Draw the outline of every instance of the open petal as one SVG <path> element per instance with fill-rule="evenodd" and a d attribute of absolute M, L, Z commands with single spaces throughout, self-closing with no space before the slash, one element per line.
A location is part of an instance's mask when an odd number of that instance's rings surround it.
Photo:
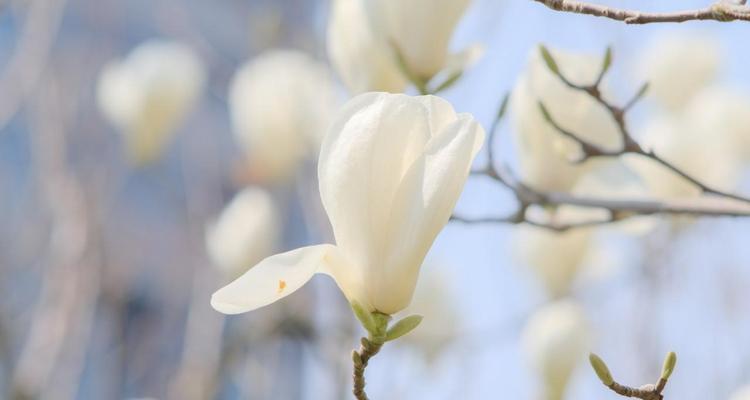
<path fill-rule="evenodd" d="M 315 273 L 325 268 L 327 255 L 335 251 L 335 246 L 327 244 L 301 248 L 266 258 L 237 279 L 213 294 L 210 305 L 218 311 L 227 314 L 236 314 L 250 311 L 272 303 L 294 292 L 310 280 Z"/>
<path fill-rule="evenodd" d="M 351 100 L 343 109 L 330 129 L 322 145 L 319 163 L 319 176 L 321 197 L 335 234 L 337 244 L 350 260 L 363 267 L 382 256 L 383 237 L 391 204 L 403 176 L 422 152 L 430 137 L 430 124 L 439 122 L 440 118 L 436 115 L 431 115 L 424 104 L 407 95 L 391 95 L 383 93 L 366 93 Z"/>
<path fill-rule="evenodd" d="M 468 115 L 463 114 L 428 143 L 425 153 L 409 170 L 400 187 L 388 219 L 391 230 L 389 235 L 390 245 L 387 253 L 390 257 L 384 264 L 384 278 L 379 286 L 374 286 L 372 297 L 377 299 L 375 307 L 384 312 L 395 312 L 409 303 L 422 261 L 437 235 L 447 222 L 466 182 L 471 164 L 484 139 L 484 131 L 478 123 Z M 389 293 L 389 296 L 379 296 L 378 293 Z"/>

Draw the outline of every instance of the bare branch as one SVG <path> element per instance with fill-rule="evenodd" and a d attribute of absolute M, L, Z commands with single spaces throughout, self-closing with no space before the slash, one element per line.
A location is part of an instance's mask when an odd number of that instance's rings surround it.
<path fill-rule="evenodd" d="M 599 86 L 611 63 L 612 54 L 608 48 L 601 71 L 593 85 L 580 85 L 572 82 L 561 73 L 554 59 L 545 48 L 540 47 L 542 54 L 549 69 L 572 89 L 585 92 L 604 108 L 615 122 L 621 137 L 622 147 L 614 150 L 606 149 L 561 126 L 553 117 L 543 103 L 539 103 L 539 111 L 545 119 L 557 132 L 579 144 L 583 154 L 578 163 L 594 157 L 617 157 L 627 154 L 636 154 L 650 159 L 700 189 L 703 196 L 692 198 L 666 199 L 611 199 L 576 196 L 568 193 L 543 191 L 532 187 L 515 178 L 507 166 L 497 168 L 493 149 L 497 128 L 507 106 L 507 94 L 490 129 L 488 140 L 488 165 L 484 168 L 472 171 L 472 175 L 486 176 L 512 191 L 518 202 L 518 208 L 508 215 L 471 217 L 454 214 L 450 220 L 463 223 L 506 223 L 517 224 L 524 223 L 557 231 L 563 231 L 576 228 L 609 224 L 636 216 L 661 214 L 715 217 L 750 217 L 750 198 L 714 188 L 694 177 L 651 150 L 646 150 L 631 136 L 624 115 L 645 93 L 648 85 L 644 84 L 624 107 L 616 106 L 603 98 Z M 570 222 L 551 222 L 532 219 L 527 214 L 528 207 L 533 206 L 571 206 L 588 209 L 608 210 L 607 216 L 589 220 Z"/>
<path fill-rule="evenodd" d="M 601 77 L 593 85 L 581 85 L 573 83 L 562 74 L 557 67 L 550 70 L 556 75 L 570 88 L 587 94 L 609 112 L 619 131 L 623 145 L 619 150 L 611 151 L 606 150 L 584 139 L 579 135 L 565 129 L 558 124 L 541 102 L 540 109 L 547 122 L 561 134 L 576 141 L 581 147 L 583 154 L 582 161 L 594 157 L 618 157 L 625 154 L 635 154 L 652 160 L 696 187 L 704 194 L 711 194 L 750 203 L 750 198 L 714 188 L 676 166 L 676 165 L 657 154 L 652 150 L 646 150 L 634 139 L 630 132 L 625 119 L 625 113 L 644 95 L 647 88 L 646 84 L 642 85 L 638 92 L 623 108 L 605 100 L 599 87 Z M 542 47 L 541 51 L 549 57 L 549 52 Z M 611 59 L 611 53 L 608 49 L 606 58 Z"/>
<path fill-rule="evenodd" d="M 663 400 L 664 397 L 662 393 L 674 368 L 676 361 L 676 353 L 670 352 L 666 357 L 660 378 L 656 384 L 647 384 L 637 388 L 630 387 L 619 383 L 614 380 L 606 364 L 600 357 L 595 354 L 590 354 L 589 359 L 592 367 L 603 384 L 613 391 L 621 396 L 626 397 L 638 398 L 644 400 Z"/>
<path fill-rule="evenodd" d="M 750 21 L 750 9 L 744 5 L 746 1 L 738 1 L 737 4 L 726 0 L 720 0 L 705 8 L 700 9 L 661 13 L 655 12 L 644 12 L 636 10 L 621 9 L 595 4 L 572 0 L 532 0 L 558 11 L 589 15 L 625 22 L 627 24 L 670 23 L 678 23 L 699 20 L 709 20 L 725 22 L 737 20 Z"/>

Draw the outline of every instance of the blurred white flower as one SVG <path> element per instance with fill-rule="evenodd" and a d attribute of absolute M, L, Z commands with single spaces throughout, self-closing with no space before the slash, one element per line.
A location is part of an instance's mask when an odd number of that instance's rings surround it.
<path fill-rule="evenodd" d="M 408 70 L 424 81 L 428 81 L 445 67 L 450 58 L 448 48 L 456 26 L 470 4 L 470 0 L 367 0 L 367 5 L 375 31 L 393 45 L 403 57 Z"/>
<path fill-rule="evenodd" d="M 739 157 L 744 161 L 750 160 L 750 94 L 741 92 L 733 88 L 718 86 L 711 86 L 697 93 L 686 107 L 685 115 L 689 117 L 691 126 L 696 132 L 700 132 L 703 138 L 708 141 L 713 141 L 717 140 L 725 142 L 730 147 L 729 151 Z"/>
<path fill-rule="evenodd" d="M 642 57 L 638 67 L 638 74 L 641 79 L 649 82 L 649 94 L 654 96 L 666 109 L 673 111 L 677 111 L 683 108 L 695 94 L 716 78 L 721 63 L 722 55 L 719 42 L 704 34 L 695 33 L 691 34 L 681 33 L 661 36 L 656 39 Z"/>
<path fill-rule="evenodd" d="M 540 111 L 538 103 L 542 101 L 552 116 L 562 127 L 571 131 L 583 138 L 608 149 L 615 149 L 622 144 L 615 125 L 608 113 L 587 94 L 567 87 L 559 78 L 550 71 L 536 48 L 530 54 L 528 64 L 513 89 L 510 108 L 514 125 L 515 140 L 517 144 L 522 178 L 525 182 L 538 189 L 544 190 L 567 191 L 572 187 L 580 176 L 601 163 L 593 160 L 577 165 L 570 162 L 580 156 L 580 146 L 554 129 L 545 119 Z M 601 67 L 601 58 L 549 49 L 563 74 L 574 83 L 588 84 L 595 82 Z"/>
<path fill-rule="evenodd" d="M 229 104 L 234 132 L 238 142 L 247 155 L 252 173 L 262 180 L 272 180 L 288 178 L 305 158 L 317 152 L 326 130 L 340 102 L 340 97 L 328 68 L 302 52 L 291 50 L 273 50 L 262 54 L 246 63 L 238 70 L 231 83 L 229 97 Z"/>
<path fill-rule="evenodd" d="M 214 223 L 209 226 L 206 231 L 206 245 L 208 254 L 214 265 L 227 275 L 235 277 L 240 273 L 264 259 L 275 251 L 280 237 L 281 225 L 278 211 L 271 195 L 265 190 L 255 187 L 249 187 L 236 194 Z"/>
<path fill-rule="evenodd" d="M 568 383 L 575 369 L 588 352 L 591 339 L 590 328 L 581 306 L 569 298 L 544 305 L 531 316 L 522 333 L 522 347 L 530 365 L 535 371 L 544 384 L 543 400 L 559 400 L 563 398 Z"/>
<path fill-rule="evenodd" d="M 449 54 L 448 49 L 455 28 L 468 6 L 471 0 L 414 0 L 410 1 L 392 0 L 334 0 L 328 27 L 328 48 L 329 56 L 342 79 L 353 93 L 376 90 L 400 92 L 406 88 L 408 81 L 399 63 L 398 54 L 402 56 L 406 69 L 419 80 L 425 83 L 442 71 L 452 74 L 462 71 L 477 59 L 480 52 L 479 47 L 471 46 L 467 49 L 454 55 Z"/>
<path fill-rule="evenodd" d="M 745 385 L 735 390 L 729 399 L 730 400 L 750 400 L 750 385 Z"/>
<path fill-rule="evenodd" d="M 214 294 L 211 303 L 220 312 L 234 314 L 253 310 L 281 299 L 301 287 L 318 271 L 332 276 L 349 301 L 359 303 L 364 310 L 393 314 L 409 306 L 423 259 L 437 235 L 447 222 L 466 181 L 472 161 L 482 144 L 485 132 L 469 114 L 456 114 L 449 102 L 434 96 L 415 97 L 382 93 L 367 93 L 351 99 L 336 117 L 323 143 L 318 164 L 319 185 L 322 201 L 333 228 L 336 243 L 305 247 L 267 258 L 236 280 Z"/>
<path fill-rule="evenodd" d="M 371 91 L 403 92 L 407 85 L 407 80 L 400 70 L 390 46 L 386 39 L 373 31 L 371 22 L 366 9 L 365 0 L 334 0 L 328 25 L 327 36 L 327 43 L 329 58 L 344 83 L 352 93 L 356 94 Z"/>
<path fill-rule="evenodd" d="M 741 151 L 726 133 L 709 126 L 703 120 L 703 110 L 699 108 L 680 115 L 663 115 L 650 120 L 641 132 L 642 136 L 639 140 L 646 149 L 652 150 L 690 175 L 714 187 L 731 191 L 737 184 L 740 178 L 742 161 L 738 152 Z M 662 198 L 677 198 L 700 195 L 700 190 L 689 182 L 660 165 L 643 157 L 627 156 L 624 160 L 644 181 L 653 195 Z"/>
<path fill-rule="evenodd" d="M 529 267 L 551 298 L 556 298 L 568 294 L 577 274 L 581 267 L 589 249 L 592 239 L 591 229 L 575 229 L 564 232 L 557 232 L 542 228 L 526 225 L 517 226 L 513 243 L 514 254 L 518 260 Z"/>
<path fill-rule="evenodd" d="M 446 276 L 438 271 L 433 270 L 418 282 L 412 302 L 403 313 L 407 315 L 415 314 L 423 316 L 422 321 L 417 329 L 402 337 L 401 342 L 419 350 L 427 363 L 431 365 L 439 356 L 458 336 L 462 321 L 456 302 L 456 296 Z"/>
<path fill-rule="evenodd" d="M 105 117 L 123 133 L 129 156 L 137 164 L 143 164 L 155 161 L 169 142 L 179 124 L 196 101 L 204 84 L 205 72 L 202 62 L 190 48 L 183 44 L 161 39 L 153 39 L 138 45 L 124 60 L 111 62 L 104 67 L 99 78 L 97 90 L 97 103 Z"/>

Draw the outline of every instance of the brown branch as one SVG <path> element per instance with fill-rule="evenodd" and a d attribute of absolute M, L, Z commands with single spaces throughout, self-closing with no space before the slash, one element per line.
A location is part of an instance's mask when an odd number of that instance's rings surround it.
<path fill-rule="evenodd" d="M 550 53 L 542 47 L 541 51 L 549 69 L 569 87 L 586 93 L 608 112 L 615 123 L 621 138 L 622 147 L 614 150 L 606 149 L 561 126 L 553 117 L 543 103 L 539 103 L 540 112 L 546 120 L 557 132 L 579 144 L 583 153 L 581 158 L 574 162 L 582 162 L 595 157 L 619 157 L 625 154 L 635 154 L 652 160 L 698 188 L 704 196 L 693 198 L 667 199 L 663 200 L 609 199 L 577 196 L 567 193 L 538 190 L 518 180 L 505 165 L 500 169 L 496 167 L 493 148 L 497 128 L 507 106 L 507 94 L 493 123 L 488 136 L 488 162 L 486 168 L 472 171 L 473 175 L 486 176 L 512 191 L 518 203 L 517 209 L 509 215 L 497 216 L 470 217 L 454 214 L 451 220 L 464 223 L 524 223 L 557 231 L 563 231 L 576 228 L 609 224 L 636 216 L 661 214 L 718 217 L 750 217 L 750 198 L 737 194 L 716 189 L 689 174 L 651 150 L 644 149 L 632 136 L 627 125 L 625 115 L 644 95 L 648 86 L 644 84 L 633 97 L 622 108 L 604 99 L 599 86 L 611 63 L 611 53 L 608 49 L 601 71 L 593 85 L 580 85 L 572 82 L 561 73 Z M 544 206 L 573 206 L 582 208 L 607 210 L 609 214 L 602 218 L 571 222 L 553 222 L 530 219 L 526 212 L 531 205 Z"/>
<path fill-rule="evenodd" d="M 369 400 L 365 392 L 365 383 L 364 372 L 370 359 L 379 352 L 382 347 L 383 343 L 373 341 L 363 337 L 361 340 L 359 350 L 353 351 L 352 354 L 352 358 L 354 367 L 353 372 L 353 394 L 357 400 Z"/>
<path fill-rule="evenodd" d="M 619 383 L 614 380 L 610 371 L 605 362 L 598 356 L 592 353 L 589 357 L 590 363 L 594 371 L 605 386 L 619 395 L 626 397 L 638 398 L 644 400 L 664 400 L 663 392 L 676 364 L 676 353 L 670 352 L 665 359 L 660 378 L 656 384 L 647 384 L 637 388 L 630 387 Z"/>
<path fill-rule="evenodd" d="M 607 150 L 583 138 L 579 135 L 565 129 L 558 124 L 546 108 L 543 103 L 539 103 L 540 111 L 547 122 L 561 134 L 573 140 L 579 144 L 583 153 L 580 162 L 596 157 L 617 157 L 627 154 L 633 154 L 650 159 L 696 187 L 704 194 L 710 194 L 745 202 L 750 203 L 750 198 L 714 188 L 681 169 L 652 150 L 646 150 L 635 140 L 630 132 L 625 119 L 625 114 L 645 93 L 647 85 L 643 85 L 634 97 L 623 107 L 617 106 L 604 98 L 599 86 L 601 77 L 592 85 L 582 85 L 573 83 L 563 75 L 559 68 L 554 67 L 552 71 L 564 83 L 570 88 L 587 94 L 607 111 L 616 125 L 622 141 L 622 147 L 617 150 Z M 546 49 L 541 48 L 545 58 L 552 57 Z"/>
<path fill-rule="evenodd" d="M 631 24 L 666 23 L 677 23 L 700 20 L 709 20 L 725 22 L 737 20 L 750 21 L 750 9 L 744 5 L 746 1 L 740 1 L 735 4 L 726 0 L 720 0 L 705 8 L 672 12 L 644 12 L 636 10 L 621 9 L 573 0 L 533 0 L 557 11 L 589 15 L 606 18 Z"/>
<path fill-rule="evenodd" d="M 584 197 L 561 192 L 548 192 L 535 189 L 515 179 L 507 170 L 503 172 L 492 167 L 485 170 L 475 171 L 474 174 L 484 175 L 508 188 L 514 193 L 519 205 L 516 211 L 506 216 L 468 217 L 454 214 L 450 220 L 465 223 L 506 223 L 517 224 L 524 223 L 557 231 L 565 231 L 570 229 L 608 224 L 634 217 L 659 214 L 722 217 L 750 217 L 750 204 L 733 199 L 716 196 L 685 199 L 651 200 L 617 199 L 609 199 L 593 197 Z M 529 218 L 526 211 L 531 205 L 548 206 L 571 206 L 592 209 L 603 209 L 610 213 L 604 218 L 565 223 L 534 220 Z"/>

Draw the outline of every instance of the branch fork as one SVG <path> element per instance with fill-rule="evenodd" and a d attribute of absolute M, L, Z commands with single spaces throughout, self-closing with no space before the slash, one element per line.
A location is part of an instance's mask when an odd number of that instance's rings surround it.
<path fill-rule="evenodd" d="M 644 400 L 664 400 L 663 392 L 676 364 L 676 354 L 673 352 L 669 352 L 664 361 L 662 372 L 657 384 L 647 384 L 637 388 L 626 386 L 619 383 L 614 380 L 605 362 L 598 356 L 592 353 L 589 357 L 590 363 L 595 372 L 604 385 L 616 393 L 624 397 L 638 398 Z"/>

